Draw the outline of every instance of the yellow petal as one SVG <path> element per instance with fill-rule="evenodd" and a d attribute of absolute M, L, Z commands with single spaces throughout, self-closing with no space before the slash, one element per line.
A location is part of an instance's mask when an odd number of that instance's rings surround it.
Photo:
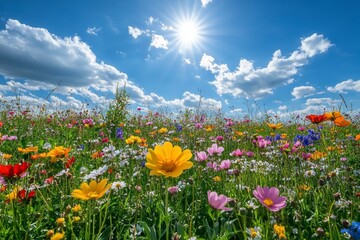
<path fill-rule="evenodd" d="M 112 185 L 111 183 L 107 185 L 102 191 L 98 193 L 98 197 L 96 198 L 99 198 L 103 196 Z"/>
<path fill-rule="evenodd" d="M 180 156 L 178 156 L 178 158 L 174 161 L 178 164 L 182 164 L 184 162 L 189 161 L 187 160 L 191 159 L 192 155 L 191 151 L 189 149 L 185 149 L 187 150 L 184 150 Z"/>
<path fill-rule="evenodd" d="M 109 179 L 104 179 L 102 180 L 97 184 L 96 191 L 97 192 L 99 193 L 100 192 L 103 190 L 108 180 Z"/>
<path fill-rule="evenodd" d="M 182 154 L 182 150 L 181 147 L 177 146 L 174 146 L 172 150 L 171 157 L 172 160 L 176 160 L 179 156 L 180 155 Z"/>
<path fill-rule="evenodd" d="M 165 159 L 167 160 L 171 159 L 172 156 L 173 146 L 171 142 L 165 142 L 163 146 L 163 153 L 164 151 Z"/>
<path fill-rule="evenodd" d="M 156 157 L 158 160 L 159 161 L 164 161 L 166 156 L 165 156 L 163 148 L 163 146 L 157 145 L 154 149 L 154 151 L 153 151 L 156 156 Z"/>
<path fill-rule="evenodd" d="M 71 196 L 77 199 L 86 200 L 87 200 L 90 198 L 88 197 L 79 189 L 75 189 L 71 194 Z"/>
<path fill-rule="evenodd" d="M 89 185 L 89 191 L 94 192 L 95 192 L 98 184 L 97 184 L 96 180 L 92 180 Z"/>
<path fill-rule="evenodd" d="M 82 183 L 80 186 L 80 187 L 83 193 L 84 192 L 86 195 L 88 193 L 90 189 L 88 184 L 86 183 Z"/>

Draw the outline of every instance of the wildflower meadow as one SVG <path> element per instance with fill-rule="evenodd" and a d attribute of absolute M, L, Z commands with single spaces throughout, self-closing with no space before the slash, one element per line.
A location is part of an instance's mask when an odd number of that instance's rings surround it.
<path fill-rule="evenodd" d="M 189 111 L 173 114 L 144 111 L 140 108 L 132 112 L 128 110 L 129 98 L 125 91 L 119 91 L 106 112 L 91 110 L 76 112 L 70 109 L 52 110 L 42 106 L 32 106 L 1 102 L 0 124 L 0 239 L 167 239 L 360 239 L 360 163 L 360 118 L 358 114 L 338 109 L 331 109 L 320 114 L 298 115 L 284 120 L 279 116 L 265 116 L 256 120 L 246 116 L 227 118 L 220 114 L 210 116 L 204 111 Z"/>

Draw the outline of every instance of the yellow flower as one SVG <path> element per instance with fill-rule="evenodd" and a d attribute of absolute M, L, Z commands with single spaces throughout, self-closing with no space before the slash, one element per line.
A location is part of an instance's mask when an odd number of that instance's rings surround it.
<path fill-rule="evenodd" d="M 168 129 L 166 128 L 162 128 L 158 130 L 158 133 L 167 133 L 168 131 Z"/>
<path fill-rule="evenodd" d="M 25 154 L 33 152 L 37 152 L 38 151 L 38 147 L 36 146 L 33 146 L 25 148 L 20 148 L 19 146 L 18 151 Z"/>
<path fill-rule="evenodd" d="M 79 204 L 75 205 L 72 209 L 73 212 L 79 212 L 81 210 L 81 206 L 82 205 Z"/>
<path fill-rule="evenodd" d="M 64 239 L 65 235 L 65 233 L 64 232 L 60 233 L 58 232 L 54 234 L 50 239 L 51 240 L 59 240 Z"/>
<path fill-rule="evenodd" d="M 311 187 L 303 184 L 304 185 L 300 185 L 297 187 L 301 190 L 308 191 L 312 188 Z"/>
<path fill-rule="evenodd" d="M 137 143 L 141 141 L 141 138 L 137 136 L 131 136 L 124 141 L 128 144 L 132 144 Z"/>
<path fill-rule="evenodd" d="M 47 155 L 47 156 L 51 158 L 50 162 L 55 162 L 59 159 L 57 158 L 68 157 L 68 153 L 70 152 L 71 148 L 66 148 L 62 146 L 58 146 L 48 152 Z"/>
<path fill-rule="evenodd" d="M 239 136 L 243 136 L 245 134 L 243 132 L 239 131 L 235 131 L 234 133 Z"/>
<path fill-rule="evenodd" d="M 220 176 L 216 176 L 212 179 L 216 182 L 220 182 L 221 181 L 221 177 Z"/>
<path fill-rule="evenodd" d="M 60 227 L 64 227 L 65 223 L 65 218 L 57 218 L 56 221 L 57 226 Z"/>
<path fill-rule="evenodd" d="M 281 225 L 275 224 L 274 226 L 274 230 L 276 234 L 279 238 L 280 239 L 286 239 L 285 231 L 285 227 Z"/>
<path fill-rule="evenodd" d="M 213 125 L 208 125 L 204 127 L 206 131 L 211 131 L 216 127 Z"/>
<path fill-rule="evenodd" d="M 21 189 L 19 187 L 15 187 L 13 191 L 10 193 L 6 195 L 6 199 L 9 201 L 11 201 L 15 199 L 17 199 L 18 195 L 18 193 Z"/>
<path fill-rule="evenodd" d="M 311 158 L 312 160 L 316 160 L 322 158 L 326 156 L 326 154 L 318 151 L 315 151 L 315 152 L 311 154 Z"/>
<path fill-rule="evenodd" d="M 14 155 L 4 153 L 2 155 L 3 159 L 9 159 Z"/>
<path fill-rule="evenodd" d="M 81 218 L 78 216 L 74 216 L 72 219 L 73 224 L 74 223 L 79 222 Z"/>
<path fill-rule="evenodd" d="M 94 199 L 98 199 L 102 197 L 112 185 L 111 183 L 106 185 L 108 179 L 103 179 L 98 183 L 94 180 L 90 182 L 90 184 L 85 183 L 85 182 L 80 185 L 80 189 L 75 189 L 71 194 L 73 198 L 84 200 Z"/>
<path fill-rule="evenodd" d="M 150 149 L 146 156 L 147 162 L 145 165 L 147 168 L 151 169 L 150 175 L 162 176 L 163 175 L 166 177 L 177 177 L 181 175 L 184 170 L 189 169 L 193 166 L 193 163 L 189 161 L 193 155 L 189 149 L 182 151 L 181 147 L 177 146 L 173 146 L 171 142 L 166 142 L 162 145 L 157 145 L 154 149 Z"/>
<path fill-rule="evenodd" d="M 283 127 L 283 124 L 281 123 L 274 124 L 268 123 L 267 124 L 270 128 L 274 130 L 279 129 Z"/>

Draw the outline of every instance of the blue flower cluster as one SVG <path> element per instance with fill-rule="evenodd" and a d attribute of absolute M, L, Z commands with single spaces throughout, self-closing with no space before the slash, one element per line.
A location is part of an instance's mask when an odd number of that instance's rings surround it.
<path fill-rule="evenodd" d="M 271 141 L 271 142 L 275 142 L 281 140 L 281 135 L 279 134 L 274 135 L 276 136 L 266 136 L 265 139 Z"/>
<path fill-rule="evenodd" d="M 294 142 L 300 141 L 301 142 L 303 146 L 308 146 L 314 144 L 314 142 L 319 140 L 321 136 L 320 137 L 320 132 L 315 132 L 314 130 L 310 129 L 308 131 L 308 135 L 296 135 L 295 139 L 294 137 Z"/>
<path fill-rule="evenodd" d="M 352 226 L 351 224 L 348 228 L 341 229 L 341 233 L 347 233 L 355 240 L 360 240 L 360 222 L 352 222 Z"/>
<path fill-rule="evenodd" d="M 123 130 L 120 126 L 118 129 L 117 127 L 116 134 L 116 138 L 121 139 L 123 139 L 124 133 L 123 134 Z"/>

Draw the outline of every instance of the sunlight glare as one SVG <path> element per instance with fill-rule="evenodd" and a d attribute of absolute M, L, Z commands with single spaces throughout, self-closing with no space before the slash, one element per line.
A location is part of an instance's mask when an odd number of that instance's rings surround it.
<path fill-rule="evenodd" d="M 196 23 L 188 20 L 180 23 L 178 28 L 177 31 L 177 35 L 182 46 L 186 48 L 190 47 L 195 44 L 195 45 L 198 43 L 199 39 L 199 29 Z"/>

